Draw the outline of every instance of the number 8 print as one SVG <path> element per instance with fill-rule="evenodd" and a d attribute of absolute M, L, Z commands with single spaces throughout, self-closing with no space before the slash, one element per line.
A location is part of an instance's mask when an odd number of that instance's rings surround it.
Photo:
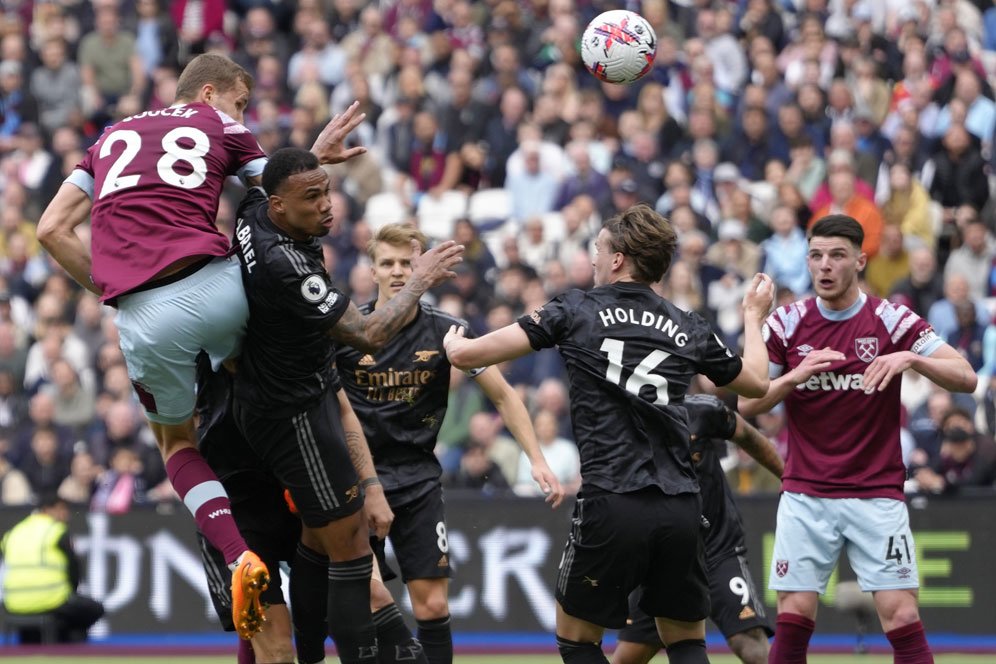
<path fill-rule="evenodd" d="M 441 521 L 436 524 L 435 531 L 437 535 L 437 546 L 442 553 L 448 553 L 448 543 L 446 527 L 444 522 Z"/>

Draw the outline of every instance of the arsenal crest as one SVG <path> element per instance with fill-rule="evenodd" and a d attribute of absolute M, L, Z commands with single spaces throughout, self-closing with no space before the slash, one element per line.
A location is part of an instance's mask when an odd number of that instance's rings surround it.
<path fill-rule="evenodd" d="M 789 565 L 789 561 L 785 560 L 777 560 L 775 563 L 775 572 L 778 577 L 784 577 L 788 573 Z"/>
<path fill-rule="evenodd" d="M 879 341 L 877 337 L 864 337 L 855 339 L 855 350 L 858 358 L 864 362 L 869 363 L 877 357 L 879 353 Z"/>

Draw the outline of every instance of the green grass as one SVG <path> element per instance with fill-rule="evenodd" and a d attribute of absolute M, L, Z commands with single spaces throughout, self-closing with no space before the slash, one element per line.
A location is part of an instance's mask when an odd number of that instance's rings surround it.
<path fill-rule="evenodd" d="M 135 656 L 67 657 L 50 655 L 5 657 L 0 648 L 0 659 L 5 664 L 74 664 L 88 663 L 95 664 L 110 662 L 117 664 L 136 663 L 171 664 L 231 664 L 235 655 L 228 656 L 175 656 L 155 657 Z M 560 657 L 553 655 L 456 655 L 454 664 L 560 664 Z M 810 655 L 808 661 L 812 664 L 892 664 L 892 655 Z M 967 655 L 943 654 L 934 656 L 936 664 L 996 664 L 996 655 Z M 738 664 L 739 660 L 730 655 L 714 655 L 710 657 L 712 664 Z M 667 660 L 662 655 L 653 660 L 654 664 L 665 664 Z M 328 661 L 333 662 L 334 658 L 330 657 Z"/>

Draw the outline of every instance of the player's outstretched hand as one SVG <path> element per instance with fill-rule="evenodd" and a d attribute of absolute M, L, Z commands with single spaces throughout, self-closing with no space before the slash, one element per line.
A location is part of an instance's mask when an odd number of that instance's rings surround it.
<path fill-rule="evenodd" d="M 912 366 L 915 355 L 907 350 L 876 357 L 865 370 L 863 380 L 863 388 L 866 394 L 870 394 L 876 390 L 881 391 L 886 389 L 893 377 L 901 374 Z"/>
<path fill-rule="evenodd" d="M 345 142 L 350 133 L 363 122 L 366 116 L 358 111 L 360 102 L 354 101 L 343 113 L 334 115 L 319 135 L 310 151 L 316 155 L 322 164 L 337 164 L 367 152 L 367 148 L 360 146 L 346 149 Z"/>
<path fill-rule="evenodd" d="M 539 485 L 545 496 L 545 502 L 550 503 L 552 508 L 557 508 L 563 501 L 565 493 L 557 478 L 545 462 L 532 464 L 531 475 L 534 480 Z"/>
<path fill-rule="evenodd" d="M 836 351 L 829 347 L 826 348 L 813 350 L 808 353 L 797 367 L 791 373 L 792 381 L 795 385 L 799 385 L 808 381 L 810 377 L 821 372 L 829 370 L 833 361 L 843 361 L 847 358 L 843 353 Z"/>
<path fill-rule="evenodd" d="M 742 305 L 746 316 L 750 316 L 755 321 L 761 321 L 769 314 L 774 298 L 774 284 L 770 277 L 763 273 L 756 273 L 744 294 Z"/>
<path fill-rule="evenodd" d="M 383 488 L 378 484 L 367 487 L 364 504 L 364 508 L 370 531 L 376 534 L 377 538 L 383 540 L 388 534 L 394 519 L 394 514 L 387 501 Z"/>
<path fill-rule="evenodd" d="M 457 244 L 453 241 L 446 241 L 422 254 L 418 241 L 412 239 L 413 259 L 412 257 L 413 278 L 427 290 L 457 275 L 451 269 L 463 261 L 464 246 Z"/>

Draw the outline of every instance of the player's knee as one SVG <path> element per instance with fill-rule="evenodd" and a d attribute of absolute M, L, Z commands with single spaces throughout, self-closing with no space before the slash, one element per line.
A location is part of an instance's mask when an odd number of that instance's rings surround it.
<path fill-rule="evenodd" d="M 733 635 L 728 640 L 728 644 L 731 650 L 744 664 L 767 664 L 768 660 L 769 646 L 766 634 L 761 628 L 755 628 L 745 632 Z"/>
<path fill-rule="evenodd" d="M 563 662 L 566 664 L 606 661 L 600 643 L 586 642 L 579 642 L 566 639 L 557 635 L 557 646 Z"/>
<path fill-rule="evenodd" d="M 413 608 L 416 615 L 420 620 L 430 620 L 443 618 L 449 615 L 448 601 L 446 595 L 442 593 L 433 592 L 422 598 L 416 606 L 413 599 Z"/>
<path fill-rule="evenodd" d="M 390 592 L 382 581 L 371 580 L 371 611 L 375 612 L 393 604 L 394 600 Z"/>

